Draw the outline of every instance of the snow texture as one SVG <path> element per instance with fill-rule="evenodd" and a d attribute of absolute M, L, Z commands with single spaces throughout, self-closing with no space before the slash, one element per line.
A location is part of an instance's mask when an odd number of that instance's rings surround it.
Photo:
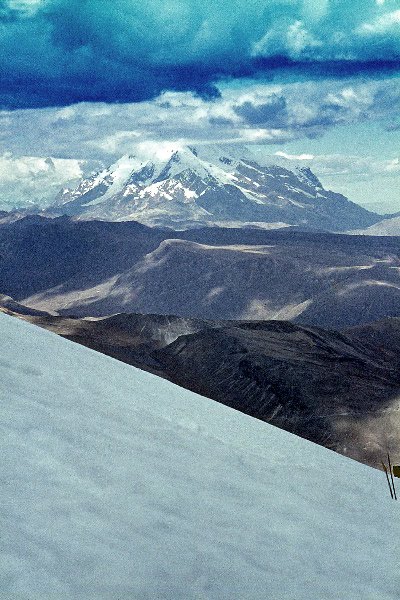
<path fill-rule="evenodd" d="M 1 346 L 0 359 L 1 429 L 1 532 L 0 597 L 5 600 L 356 600 L 398 600 L 400 595 L 399 562 L 400 519 L 398 503 L 391 501 L 383 474 L 164 381 L 11 317 L 0 315 Z"/>

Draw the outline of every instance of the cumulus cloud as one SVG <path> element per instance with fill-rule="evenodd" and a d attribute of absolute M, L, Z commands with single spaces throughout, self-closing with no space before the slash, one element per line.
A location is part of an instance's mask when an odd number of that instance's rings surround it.
<path fill-rule="evenodd" d="M 329 80 L 316 83 L 314 82 L 286 85 L 272 92 L 266 87 L 255 85 L 252 92 L 250 87 L 242 98 L 230 96 L 233 110 L 250 128 L 262 125 L 283 130 L 291 135 L 292 139 L 318 137 L 334 126 L 377 120 L 384 120 L 388 129 L 395 129 L 397 116 L 395 107 L 400 105 L 400 87 L 397 80 L 392 79 L 377 81 L 361 81 L 355 79 L 337 82 Z"/>
<path fill-rule="evenodd" d="M 288 160 L 301 161 L 309 161 L 314 160 L 315 156 L 311 154 L 298 154 L 300 155 L 289 154 L 285 152 L 281 151 L 277 151 L 275 154 L 276 156 L 284 158 Z"/>
<path fill-rule="evenodd" d="M 249 123 L 257 125 L 262 123 L 274 128 L 279 128 L 287 126 L 288 118 L 287 103 L 285 98 L 276 94 L 271 94 L 265 101 L 258 104 L 247 100 L 235 107 L 234 110 L 236 114 L 243 118 Z"/>
<path fill-rule="evenodd" d="M 137 144 L 145 141 L 172 142 L 179 140 L 189 144 L 209 143 L 219 141 L 277 144 L 292 140 L 317 138 L 334 126 L 379 120 L 387 130 L 396 131 L 394 107 L 400 104 L 400 87 L 397 80 L 390 79 L 368 82 L 356 79 L 343 81 L 326 80 L 278 85 L 253 81 L 243 85 L 221 87 L 221 96 L 212 103 L 190 92 L 166 92 L 153 100 L 127 104 L 86 103 L 66 107 L 9 111 L 0 111 L 0 147 L 17 155 L 54 156 L 62 158 L 95 159 L 107 162 L 126 153 L 131 153 Z"/>
<path fill-rule="evenodd" d="M 28 156 L 16 157 L 9 153 L 4 153 L 0 158 L 0 208 L 9 209 L 14 206 L 28 206 L 34 204 L 42 205 L 52 201 L 62 186 L 78 181 L 90 168 L 89 164 L 74 159 L 66 160 Z"/>
<path fill-rule="evenodd" d="M 372 22 L 362 23 L 357 32 L 365 36 L 384 35 L 391 33 L 399 35 L 400 31 L 400 9 L 377 16 Z"/>
<path fill-rule="evenodd" d="M 393 69 L 399 68 L 400 43 L 397 0 L 382 2 L 370 0 L 233 0 L 224 3 L 211 0 L 95 0 L 0 0 L 0 70 L 2 74 L 0 86 L 0 104 L 9 108 L 65 105 L 81 101 L 102 102 L 134 102 L 154 98 L 165 90 L 192 91 L 207 99 L 219 97 L 215 83 L 225 77 L 238 78 L 266 71 L 270 73 L 299 69 L 313 75 L 351 73 L 355 71 Z"/>
<path fill-rule="evenodd" d="M 155 99 L 131 104 L 84 103 L 66 107 L 5 111 L 0 111 L 0 152 L 8 152 L 0 163 L 0 204 L 13 203 L 16 197 L 24 203 L 51 199 L 68 180 L 78 175 L 79 169 L 86 172 L 94 168 L 93 161 L 100 161 L 103 166 L 108 166 L 122 155 L 139 152 L 148 147 L 162 148 L 166 145 L 197 145 L 219 142 L 252 144 L 278 156 L 309 162 L 324 183 L 354 199 L 372 196 L 371 181 L 375 181 L 374 195 L 379 199 L 385 189 L 385 197 L 391 197 L 393 205 L 398 204 L 398 190 L 395 183 L 400 174 L 393 138 L 397 135 L 398 124 L 395 120 L 394 107 L 400 105 L 400 87 L 397 80 L 392 78 L 370 81 L 355 78 L 343 81 L 330 79 L 281 85 L 255 80 L 233 86 L 221 86 L 221 96 L 212 103 L 190 92 L 165 92 Z M 375 134 L 359 148 L 361 154 L 371 151 L 371 159 L 357 157 L 343 147 L 339 150 L 335 142 L 324 158 L 316 148 L 326 132 L 360 126 L 369 128 L 375 122 Z M 40 158 L 26 160 L 26 156 L 44 157 L 49 156 L 74 160 L 70 162 L 55 162 L 56 172 Z M 392 149 L 385 160 L 385 143 L 377 144 L 380 130 Z"/>

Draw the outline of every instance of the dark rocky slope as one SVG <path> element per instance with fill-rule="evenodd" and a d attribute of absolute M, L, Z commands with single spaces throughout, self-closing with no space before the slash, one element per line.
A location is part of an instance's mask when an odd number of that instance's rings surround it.
<path fill-rule="evenodd" d="M 15 306 L 2 309 L 57 333 L 69 339 L 166 378 L 180 385 L 365 463 L 377 467 L 389 448 L 394 460 L 400 461 L 400 365 L 396 350 L 400 335 L 400 319 L 393 319 L 341 333 L 276 321 L 258 322 L 214 322 L 155 315 L 121 314 L 99 319 L 76 319 L 65 317 L 21 314 Z"/>
<path fill-rule="evenodd" d="M 77 316 L 97 316 L 120 312 L 172 314 L 188 318 L 219 320 L 224 319 L 278 319 L 331 328 L 343 328 L 390 316 L 400 316 L 400 253 L 399 238 L 382 238 L 350 236 L 293 231 L 274 231 L 218 229 L 212 228 L 186 232 L 160 230 L 133 223 L 75 222 L 65 218 L 53 220 L 31 217 L 14 223 L 0 226 L 0 291 L 35 309 Z"/>

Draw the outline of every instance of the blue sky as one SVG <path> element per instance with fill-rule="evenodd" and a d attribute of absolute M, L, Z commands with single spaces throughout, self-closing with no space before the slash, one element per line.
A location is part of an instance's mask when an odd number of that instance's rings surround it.
<path fill-rule="evenodd" d="M 314 155 L 310 161 L 323 181 L 366 205 L 400 211 L 396 185 L 400 122 L 400 0 L 233 0 L 227 1 L 181 0 L 0 0 L 0 151 L 7 159 L 0 164 L 0 197 L 12 193 L 22 176 L 1 188 L 5 170 L 15 161 L 15 172 L 21 173 L 21 156 L 51 156 L 78 161 L 82 170 L 91 169 L 94 160 L 106 163 L 137 146 L 168 142 L 210 143 L 218 139 L 262 145 L 266 154 Z M 26 170 L 26 160 L 22 171 L 32 179 L 36 169 Z M 77 162 L 67 172 L 78 173 Z"/>

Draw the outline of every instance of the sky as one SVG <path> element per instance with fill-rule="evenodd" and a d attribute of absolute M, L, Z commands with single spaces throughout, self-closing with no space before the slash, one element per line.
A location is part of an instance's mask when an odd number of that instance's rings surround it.
<path fill-rule="evenodd" d="M 393 212 L 400 209 L 398 193 L 400 125 L 400 0 L 235 0 L 214 2 L 202 0 L 69 0 L 0 0 L 0 204 L 24 203 L 52 197 L 56 188 L 103 164 L 107 165 L 123 154 L 143 150 L 155 144 L 174 142 L 204 144 L 222 140 L 255 145 L 266 155 L 280 153 L 303 157 L 326 185 L 379 212 Z M 65 162 L 43 162 L 49 156 Z"/>

